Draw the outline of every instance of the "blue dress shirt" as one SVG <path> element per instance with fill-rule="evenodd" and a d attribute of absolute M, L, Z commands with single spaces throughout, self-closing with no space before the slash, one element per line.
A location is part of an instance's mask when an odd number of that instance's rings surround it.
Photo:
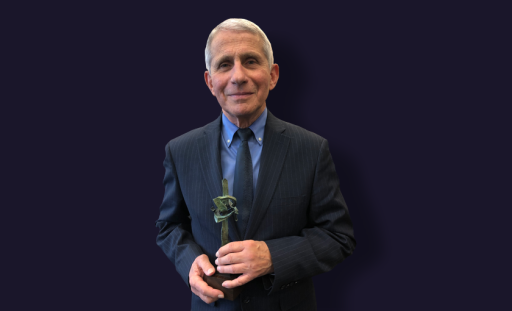
<path fill-rule="evenodd" d="M 228 120 L 228 119 L 223 113 L 222 115 L 221 145 L 220 150 L 221 162 L 223 178 L 227 179 L 228 182 L 229 194 L 233 196 L 233 185 L 237 151 L 241 141 L 238 135 L 234 135 L 239 128 Z M 253 170 L 253 196 L 254 196 L 258 178 L 260 166 L 260 161 L 264 138 L 264 132 L 267 116 L 267 108 L 263 112 L 254 123 L 249 126 L 254 135 L 248 142 L 252 160 Z"/>

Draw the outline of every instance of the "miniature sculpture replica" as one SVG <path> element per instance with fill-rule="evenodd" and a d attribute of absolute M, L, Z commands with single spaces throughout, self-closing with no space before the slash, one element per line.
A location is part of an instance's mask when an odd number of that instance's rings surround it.
<path fill-rule="evenodd" d="M 236 198 L 229 196 L 228 187 L 228 183 L 226 179 L 222 179 L 223 195 L 218 197 L 213 200 L 216 207 L 210 208 L 214 212 L 214 216 L 216 223 L 222 222 L 221 236 L 222 246 L 223 246 L 229 243 L 228 232 L 228 220 L 234 213 L 235 221 L 237 221 L 238 210 L 236 206 Z M 242 289 L 241 286 L 230 289 L 222 287 L 222 283 L 227 280 L 232 280 L 238 277 L 239 275 L 218 273 L 217 272 L 211 276 L 204 275 L 204 279 L 207 284 L 213 288 L 221 290 L 224 294 L 224 298 L 233 301 L 240 293 Z"/>

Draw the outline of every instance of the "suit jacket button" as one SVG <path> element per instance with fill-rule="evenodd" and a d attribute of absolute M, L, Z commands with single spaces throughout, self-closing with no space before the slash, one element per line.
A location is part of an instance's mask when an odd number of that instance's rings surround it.
<path fill-rule="evenodd" d="M 243 302 L 247 304 L 247 303 L 251 302 L 250 301 L 249 297 L 246 297 Z"/>

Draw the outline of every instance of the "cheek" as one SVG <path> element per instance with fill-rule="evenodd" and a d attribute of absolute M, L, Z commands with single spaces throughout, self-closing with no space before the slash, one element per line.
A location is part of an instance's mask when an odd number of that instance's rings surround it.
<path fill-rule="evenodd" d="M 226 85 L 225 81 L 221 80 L 218 80 L 213 82 L 213 90 L 215 91 L 216 95 L 216 96 L 223 95 Z"/>
<path fill-rule="evenodd" d="M 213 90 L 216 96 L 220 95 L 222 92 L 220 91 L 222 91 L 220 87 L 220 84 L 218 82 L 214 82 L 213 85 Z"/>
<path fill-rule="evenodd" d="M 269 80 L 264 78 L 258 81 L 259 94 L 260 93 L 262 92 L 265 93 L 269 90 Z"/>
<path fill-rule="evenodd" d="M 263 74 L 261 75 L 255 76 L 253 80 L 258 86 L 260 89 L 264 90 L 269 88 L 270 80 L 268 76 Z"/>

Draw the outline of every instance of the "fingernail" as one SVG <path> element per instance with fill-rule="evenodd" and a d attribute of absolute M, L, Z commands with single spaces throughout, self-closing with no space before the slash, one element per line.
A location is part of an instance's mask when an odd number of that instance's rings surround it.
<path fill-rule="evenodd" d="M 218 266 L 218 259 L 216 259 L 215 262 Z"/>
<path fill-rule="evenodd" d="M 219 257 L 219 253 L 217 251 L 216 253 L 216 257 Z"/>
<path fill-rule="evenodd" d="M 210 268 L 207 273 L 209 275 L 213 273 L 214 271 L 214 269 L 212 268 Z"/>
<path fill-rule="evenodd" d="M 222 295 L 218 295 L 218 299 L 219 298 L 223 299 L 224 297 L 224 295 L 220 294 Z"/>
<path fill-rule="evenodd" d="M 223 282 L 222 285 L 223 287 L 227 287 L 224 285 L 227 285 L 227 282 Z"/>

